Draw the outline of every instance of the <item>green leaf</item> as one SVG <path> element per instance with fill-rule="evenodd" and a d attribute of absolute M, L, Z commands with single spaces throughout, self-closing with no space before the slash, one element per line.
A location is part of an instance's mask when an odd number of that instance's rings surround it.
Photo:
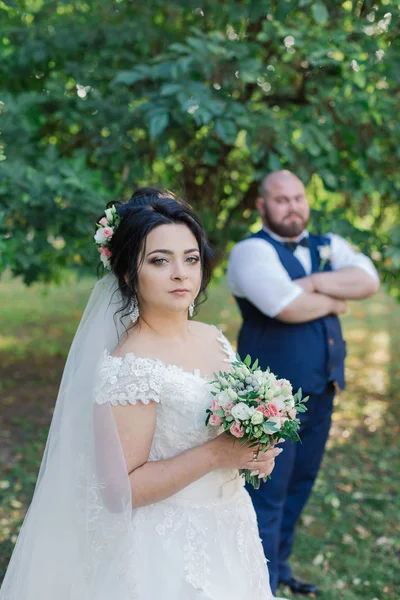
<path fill-rule="evenodd" d="M 162 86 L 160 90 L 161 95 L 164 96 L 174 95 L 175 94 L 182 90 L 182 86 L 179 84 L 167 83 Z"/>
<path fill-rule="evenodd" d="M 224 119 L 217 119 L 215 125 L 215 131 L 225 143 L 229 145 L 233 145 L 236 139 L 238 131 L 235 122 Z"/>
<path fill-rule="evenodd" d="M 131 71 L 121 71 L 114 79 L 112 84 L 119 84 L 132 85 L 132 84 L 147 78 L 151 77 L 151 69 L 144 66 L 140 66 L 136 69 Z"/>
<path fill-rule="evenodd" d="M 159 112 L 150 116 L 149 130 L 150 138 L 153 141 L 158 138 L 167 126 L 169 121 L 169 117 L 168 113 L 164 112 Z"/>
<path fill-rule="evenodd" d="M 207 165 L 211 166 L 215 166 L 218 164 L 219 160 L 219 153 L 214 151 L 206 150 L 204 153 L 204 163 Z"/>
<path fill-rule="evenodd" d="M 263 423 L 262 428 L 265 434 L 271 434 L 275 433 L 280 430 L 280 425 L 274 422 L 266 421 L 268 422 Z"/>
<path fill-rule="evenodd" d="M 273 171 L 280 170 L 282 166 L 280 158 L 273 152 L 270 152 L 268 158 L 268 166 L 271 171 Z"/>
<path fill-rule="evenodd" d="M 244 360 L 243 362 L 245 365 L 245 366 L 249 368 L 251 364 L 251 360 L 252 360 L 250 355 L 247 355 Z"/>
<path fill-rule="evenodd" d="M 324 3 L 323 3 L 319 1 L 315 3 L 314 3 L 311 8 L 313 16 L 316 22 L 320 25 L 324 24 L 327 21 L 329 17 L 329 13 Z"/>

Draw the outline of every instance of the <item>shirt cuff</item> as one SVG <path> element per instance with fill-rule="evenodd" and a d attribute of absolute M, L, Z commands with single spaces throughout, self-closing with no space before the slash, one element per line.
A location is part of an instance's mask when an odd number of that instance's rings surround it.
<path fill-rule="evenodd" d="M 282 298 L 280 298 L 279 304 L 270 316 L 274 318 L 292 303 L 296 299 L 302 294 L 304 293 L 304 289 L 300 286 L 299 286 L 294 283 L 289 293 Z"/>

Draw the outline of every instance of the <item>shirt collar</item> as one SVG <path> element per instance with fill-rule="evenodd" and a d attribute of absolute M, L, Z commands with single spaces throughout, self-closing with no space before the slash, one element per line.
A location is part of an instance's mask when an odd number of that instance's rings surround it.
<path fill-rule="evenodd" d="M 271 237 L 277 241 L 281 243 L 283 243 L 289 241 L 294 241 L 298 242 L 302 239 L 306 237 L 309 237 L 309 233 L 307 230 L 303 230 L 299 236 L 294 240 L 289 240 L 289 238 L 282 237 L 272 231 L 264 225 L 263 225 L 262 229 Z"/>

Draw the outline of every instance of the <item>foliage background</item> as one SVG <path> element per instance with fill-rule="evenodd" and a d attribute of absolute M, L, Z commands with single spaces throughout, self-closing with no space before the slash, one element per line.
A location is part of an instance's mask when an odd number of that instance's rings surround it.
<path fill-rule="evenodd" d="M 399 39 L 398 3 L 391 0 L 316 0 L 237 0 L 218 3 L 207 0 L 150 0 L 144 4 L 128 0 L 20 0 L 0 2 L 0 99 L 6 104 L 1 127 L 7 160 L 0 162 L 0 266 L 30 282 L 61 280 L 67 266 L 91 271 L 97 256 L 91 244 L 91 224 L 108 199 L 128 196 L 137 185 L 155 181 L 185 195 L 201 214 L 220 257 L 234 241 L 244 236 L 256 218 L 253 206 L 260 178 L 268 171 L 282 167 L 294 170 L 307 184 L 314 211 L 314 227 L 321 230 L 331 229 L 348 237 L 374 257 L 393 292 L 399 294 L 397 272 L 400 265 L 399 192 Z"/>

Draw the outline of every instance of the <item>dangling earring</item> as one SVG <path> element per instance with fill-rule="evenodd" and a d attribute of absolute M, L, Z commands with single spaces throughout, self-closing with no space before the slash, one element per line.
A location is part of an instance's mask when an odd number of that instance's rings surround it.
<path fill-rule="evenodd" d="M 129 315 L 132 322 L 134 323 L 138 320 L 139 316 L 139 309 L 137 297 L 135 294 L 132 298 L 129 309 Z"/>
<path fill-rule="evenodd" d="M 192 317 L 193 317 L 195 305 L 194 306 L 194 302 L 192 302 L 189 307 L 189 316 Z"/>

